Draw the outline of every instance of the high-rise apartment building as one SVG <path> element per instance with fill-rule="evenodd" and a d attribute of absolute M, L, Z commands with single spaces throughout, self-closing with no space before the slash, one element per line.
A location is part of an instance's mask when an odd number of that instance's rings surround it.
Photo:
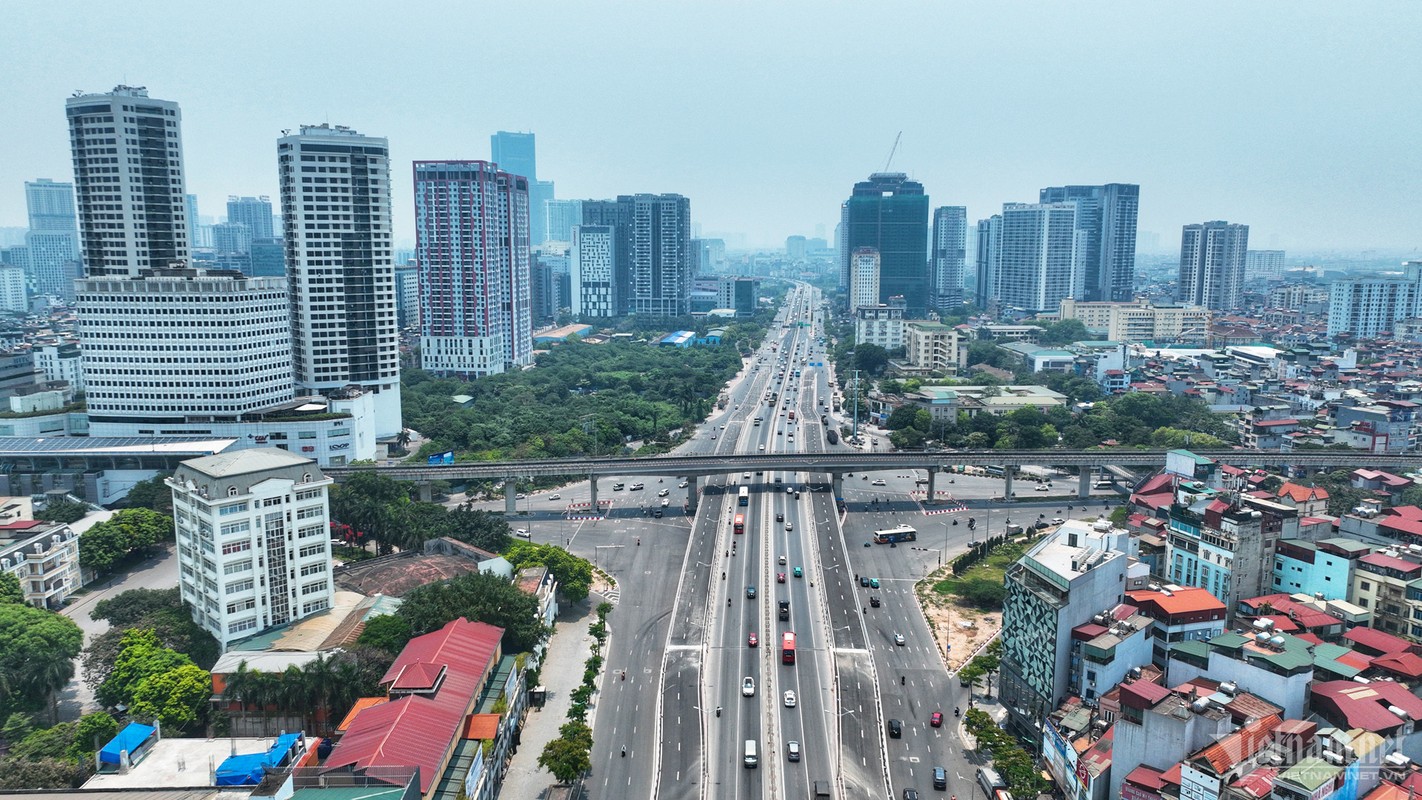
<path fill-rule="evenodd" d="M 469 378 L 485 376 L 529 363 L 532 356 L 528 179 L 483 161 L 415 161 L 414 168 L 416 255 L 421 301 L 421 363 L 423 370 Z"/>
<path fill-rule="evenodd" d="M 419 272 L 417 266 L 412 262 L 404 265 L 397 265 L 395 269 L 397 298 L 397 315 L 399 327 L 403 329 L 418 327 L 420 316 Z"/>
<path fill-rule="evenodd" d="M 74 184 L 65 182 L 58 182 L 45 178 L 25 182 L 25 188 L 29 227 L 29 231 L 57 231 L 71 233 L 75 238 L 75 257 L 78 257 L 78 230 L 75 203 Z"/>
<path fill-rule="evenodd" d="M 877 250 L 869 247 L 860 247 L 851 256 L 851 273 L 849 285 L 849 301 L 851 310 L 863 307 L 875 307 L 880 305 L 881 255 Z"/>
<path fill-rule="evenodd" d="M 1238 309 L 1242 299 L 1249 229 L 1248 225 L 1229 223 L 1221 220 L 1183 226 L 1177 297 L 1184 303 L 1202 306 L 1214 310 L 1232 311 Z"/>
<path fill-rule="evenodd" d="M 548 204 L 554 200 L 555 187 L 553 181 L 539 181 L 537 177 L 536 156 L 536 138 L 534 133 L 498 131 L 491 136 L 491 161 L 507 173 L 523 177 L 527 180 L 529 204 L 530 245 L 538 245 L 550 238 L 548 223 L 549 215 Z"/>
<path fill-rule="evenodd" d="M 1082 276 L 1082 294 L 1076 298 L 1091 301 L 1130 301 L 1134 294 L 1135 260 L 1139 198 L 1139 186 L 1132 184 L 1052 186 L 1041 190 L 1039 200 L 1042 204 L 1072 201 L 1077 204 L 1077 228 L 1084 234 L 1079 259 Z"/>
<path fill-rule="evenodd" d="M 976 229 L 975 253 L 976 275 L 976 305 L 983 310 L 995 310 L 999 304 L 998 295 L 998 263 L 1001 253 L 1001 215 L 994 215 L 990 218 L 979 220 Z"/>
<path fill-rule="evenodd" d="M 267 196 L 253 197 L 229 196 L 227 202 L 227 224 L 241 224 L 247 226 L 251 239 L 269 239 L 275 237 L 271 199 Z"/>
<path fill-rule="evenodd" d="M 546 205 L 547 217 L 545 241 L 562 242 L 571 242 L 572 227 L 583 223 L 582 200 L 548 200 Z"/>
<path fill-rule="evenodd" d="M 26 275 L 22 268 L 9 265 L 0 265 L 0 310 L 15 313 L 25 313 L 28 309 L 28 297 L 26 285 Z"/>
<path fill-rule="evenodd" d="M 693 275 L 692 268 L 690 209 L 689 199 L 679 194 L 638 194 L 625 199 L 632 206 L 630 244 L 632 250 L 630 262 L 630 312 L 655 317 L 674 317 L 690 313 L 690 295 Z"/>
<path fill-rule="evenodd" d="M 1282 250 L 1247 250 L 1246 255 L 1246 264 L 1245 275 L 1247 280 L 1267 280 L 1279 278 L 1283 275 L 1286 252 Z"/>
<path fill-rule="evenodd" d="M 956 313 L 962 311 L 964 274 L 966 262 L 967 233 L 966 206 L 945 206 L 934 209 L 932 233 L 933 239 L 931 254 L 934 297 L 932 301 L 933 307 L 941 313 Z"/>
<path fill-rule="evenodd" d="M 582 202 L 582 225 L 609 226 L 614 231 L 613 254 L 615 316 L 624 315 L 630 311 L 632 238 L 632 205 L 628 196 L 622 196 L 614 200 L 587 200 Z"/>
<path fill-rule="evenodd" d="M 904 173 L 874 173 L 867 180 L 855 184 L 851 196 L 841 207 L 843 245 L 841 249 L 841 286 L 849 287 L 852 254 L 861 247 L 870 247 L 879 251 L 881 260 L 879 294 L 875 304 L 887 304 L 890 297 L 900 296 L 906 299 L 906 317 L 923 317 L 934 288 L 929 272 L 928 245 L 929 200 L 921 183 L 909 180 Z"/>
<path fill-rule="evenodd" d="M 573 227 L 569 255 L 569 268 L 571 287 L 571 314 L 581 317 L 613 317 L 618 306 L 618 287 L 614 279 L 614 268 L 616 261 L 616 229 L 611 225 L 579 225 Z"/>
<path fill-rule="evenodd" d="M 86 222 L 80 238 L 86 277 L 136 276 L 140 270 L 188 261 L 189 253 L 189 226 L 180 135 L 180 113 L 176 102 L 152 99 L 143 87 L 118 86 L 108 94 L 77 94 L 66 100 L 79 216 Z"/>
<path fill-rule="evenodd" d="M 1404 262 L 1404 275 L 1390 274 L 1358 275 L 1331 282 L 1328 293 L 1329 312 L 1328 319 L 1328 335 L 1333 336 L 1346 332 L 1358 337 L 1372 337 L 1384 332 L 1396 332 L 1396 322 L 1422 316 L 1422 261 Z"/>
<path fill-rule="evenodd" d="M 333 481 L 322 474 L 313 460 L 274 447 L 243 450 L 184 461 L 166 482 L 172 493 L 178 554 L 180 595 L 196 623 L 214 636 L 224 649 L 231 643 L 330 609 L 334 596 L 330 542 L 329 489 Z"/>
<path fill-rule="evenodd" d="M 786 238 L 786 252 L 787 258 L 791 261 L 800 261 L 805 259 L 807 254 L 807 240 L 805 236 L 801 235 L 792 235 Z"/>
<path fill-rule="evenodd" d="M 1083 273 L 1079 263 L 1079 244 L 1086 238 L 1076 222 L 1077 204 L 1073 201 L 1054 203 L 1032 204 L 1005 204 L 1000 218 L 994 217 L 988 224 L 997 226 L 987 244 L 988 279 L 992 294 L 999 305 L 1035 312 L 1057 312 L 1061 300 L 1079 296 L 1082 290 Z"/>
<path fill-rule="evenodd" d="M 302 126 L 298 133 L 283 136 L 278 142 L 278 161 L 292 321 L 292 347 L 296 380 L 301 389 L 328 394 L 356 384 L 375 396 L 375 435 L 396 436 L 402 428 L 399 376 L 399 349 L 392 248 L 388 142 L 385 138 L 365 136 L 345 126 Z"/>
<path fill-rule="evenodd" d="M 78 252 L 78 237 L 71 232 L 55 230 L 31 231 L 26 234 L 26 255 L 24 267 L 35 288 L 39 293 L 59 296 L 69 300 L 73 300 L 73 280 L 79 276 L 80 266 Z"/>
<path fill-rule="evenodd" d="M 240 254 L 245 255 L 250 253 L 253 240 L 251 229 L 244 223 L 224 223 L 212 226 L 213 249 L 220 254 Z"/>

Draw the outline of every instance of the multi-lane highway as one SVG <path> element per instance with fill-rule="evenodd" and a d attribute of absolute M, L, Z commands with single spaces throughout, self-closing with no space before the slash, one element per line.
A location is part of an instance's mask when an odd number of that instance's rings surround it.
<path fill-rule="evenodd" d="M 657 508 L 661 490 L 678 502 L 676 480 L 627 474 L 600 480 L 599 495 L 616 499 L 609 518 L 599 523 L 563 520 L 547 498 L 528 498 L 533 540 L 560 540 L 618 578 L 619 585 L 604 683 L 596 701 L 594 767 L 586 788 L 598 800 L 626 797 L 709 798 L 813 797 L 817 782 L 841 798 L 899 798 L 906 787 L 932 794 L 931 769 L 942 764 L 948 772 L 947 793 L 969 796 L 974 767 L 957 744 L 953 707 L 967 705 L 965 692 L 951 679 L 912 592 L 916 581 L 967 545 L 971 533 L 948 514 L 928 517 L 914 497 L 915 476 L 889 471 L 850 476 L 842 489 L 849 513 L 840 514 L 824 473 L 749 470 L 710 478 L 697 513 L 653 519 L 637 507 Z M 741 453 L 796 454 L 806 463 L 829 451 L 821 418 L 833 400 L 827 363 L 817 293 L 803 287 L 791 293 L 777 326 L 727 390 L 728 406 L 714 414 L 679 454 L 725 455 Z M 905 522 L 920 530 L 915 546 L 865 546 L 874 529 Z M 1037 514 L 1020 505 L 1008 513 L 978 509 L 978 534 L 1020 514 L 1024 522 Z M 1003 484 L 986 479 L 963 479 L 965 493 L 990 498 Z M 588 499 L 585 484 L 562 488 L 556 506 Z M 794 664 L 784 663 L 783 636 L 795 633 Z M 746 767 L 746 742 L 754 742 L 755 767 Z M 945 716 L 942 728 L 929 725 L 935 710 Z M 889 736 L 889 720 L 899 720 L 900 737 Z M 877 588 L 861 587 L 860 578 L 876 578 Z M 788 620 L 778 618 L 781 601 L 788 602 Z M 754 683 L 753 695 L 743 692 L 746 677 Z"/>

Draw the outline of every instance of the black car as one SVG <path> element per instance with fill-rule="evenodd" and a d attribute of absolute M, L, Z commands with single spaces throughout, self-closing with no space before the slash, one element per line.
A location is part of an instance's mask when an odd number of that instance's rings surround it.
<path fill-rule="evenodd" d="M 879 608 L 881 606 L 881 602 L 880 597 L 876 596 L 871 596 L 870 601 L 870 605 L 875 608 Z"/>
<path fill-rule="evenodd" d="M 864 588 L 870 587 L 869 580 L 870 580 L 868 576 L 860 576 L 859 581 L 860 586 Z"/>
<path fill-rule="evenodd" d="M 746 595 L 747 599 L 755 599 L 757 592 L 755 585 L 749 585 L 746 589 Z"/>
<path fill-rule="evenodd" d="M 888 727 L 889 737 L 897 739 L 902 737 L 902 724 L 900 720 L 896 719 L 888 719 Z"/>
<path fill-rule="evenodd" d="M 779 522 L 783 522 L 784 520 L 784 514 L 782 513 L 777 513 L 776 516 L 776 521 Z"/>
<path fill-rule="evenodd" d="M 915 788 L 904 788 L 902 796 L 904 800 L 919 800 L 919 795 Z"/>
<path fill-rule="evenodd" d="M 944 767 L 938 766 L 933 768 L 932 773 L 933 789 L 943 790 L 947 788 L 947 784 L 946 771 Z"/>

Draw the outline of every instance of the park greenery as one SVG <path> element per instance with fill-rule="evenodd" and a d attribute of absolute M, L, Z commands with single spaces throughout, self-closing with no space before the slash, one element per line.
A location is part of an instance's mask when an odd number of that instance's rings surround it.
<path fill-rule="evenodd" d="M 68 524 L 78 521 L 88 514 L 91 510 L 87 505 L 67 499 L 54 499 L 45 503 L 43 508 L 35 510 L 34 515 L 35 519 Z"/>
<path fill-rule="evenodd" d="M 1005 571 L 1025 553 L 1026 545 L 1003 536 L 997 536 L 982 542 L 976 542 L 969 551 L 957 557 L 950 565 L 952 576 L 933 583 L 933 590 L 940 595 L 951 595 L 964 605 L 986 611 L 998 611 L 1002 609 L 1006 594 Z"/>
<path fill-rule="evenodd" d="M 16 713 L 6 718 L 0 734 L 11 744 L 8 752 L 0 761 L 0 790 L 61 789 L 77 788 L 92 775 L 95 752 L 117 734 L 120 725 L 113 717 L 102 711 L 83 716 L 78 721 L 58 723 L 48 728 L 34 729 L 28 716 Z"/>
<path fill-rule="evenodd" d="M 157 544 L 173 537 L 173 518 L 146 508 L 119 510 L 108 520 L 96 524 L 80 535 L 79 550 L 81 566 L 99 575 L 106 575 L 132 555 L 144 553 Z"/>
<path fill-rule="evenodd" d="M 750 320 L 727 324 L 722 345 L 682 348 L 658 347 L 645 342 L 615 340 L 600 344 L 564 343 L 539 356 L 536 369 L 510 372 L 470 381 L 442 378 L 415 369 L 402 373 L 404 414 L 407 424 L 430 438 L 417 451 L 418 458 L 453 450 L 458 460 L 499 460 L 620 454 L 628 441 L 645 441 L 646 452 L 656 452 L 673 444 L 673 433 L 705 419 L 724 384 L 743 367 L 742 354 L 751 352 L 764 335 L 764 326 Z M 460 405 L 451 398 L 461 395 L 472 398 Z"/>
<path fill-rule="evenodd" d="M 592 732 L 587 723 L 588 707 L 604 662 L 601 652 L 608 634 L 606 619 L 612 608 L 611 604 L 604 602 L 597 609 L 598 619 L 589 629 L 595 640 L 592 653 L 586 661 L 582 684 L 571 694 L 572 701 L 568 714 L 568 721 L 559 729 L 559 737 L 548 742 L 538 758 L 539 765 L 549 770 L 560 783 L 569 784 L 591 769 Z"/>
<path fill-rule="evenodd" d="M 6 580 L 0 586 L 0 719 L 6 719 L 15 712 L 35 713 L 47 707 L 53 693 L 62 688 L 74 676 L 74 661 L 82 645 L 82 632 L 72 620 L 58 613 L 24 604 L 18 585 Z"/>
<path fill-rule="evenodd" d="M 965 729 L 977 740 L 977 748 L 992 759 L 994 767 L 1008 785 L 1008 791 L 1015 797 L 1036 797 L 1048 791 L 1049 787 L 1031 757 L 1016 740 L 996 724 L 987 713 L 977 708 L 969 708 L 965 714 Z"/>
<path fill-rule="evenodd" d="M 895 409 L 887 421 L 891 441 L 898 449 L 920 449 L 931 439 L 950 449 L 1034 449 L 1061 446 L 1075 450 L 1105 445 L 1171 448 L 1189 446 L 1201 448 L 1226 446 L 1237 438 L 1227 419 L 1214 414 L 1201 401 L 1179 396 L 1129 393 L 1100 400 L 1077 414 L 1063 405 L 1043 410 L 1030 406 L 1002 415 L 980 414 L 970 417 L 964 413 L 953 421 L 934 421 L 928 411 L 909 403 Z"/>

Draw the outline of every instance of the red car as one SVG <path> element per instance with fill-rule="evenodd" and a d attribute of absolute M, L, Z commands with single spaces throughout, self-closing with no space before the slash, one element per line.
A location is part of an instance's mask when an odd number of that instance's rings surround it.
<path fill-rule="evenodd" d="M 758 646 L 758 635 L 754 632 L 750 632 L 748 638 L 748 646 L 753 648 Z"/>
<path fill-rule="evenodd" d="M 786 574 L 783 572 L 778 572 L 776 577 L 777 583 L 786 583 Z"/>
<path fill-rule="evenodd" d="M 942 726 L 943 716 L 941 712 L 935 711 L 931 716 L 930 721 L 930 725 L 936 728 Z"/>

